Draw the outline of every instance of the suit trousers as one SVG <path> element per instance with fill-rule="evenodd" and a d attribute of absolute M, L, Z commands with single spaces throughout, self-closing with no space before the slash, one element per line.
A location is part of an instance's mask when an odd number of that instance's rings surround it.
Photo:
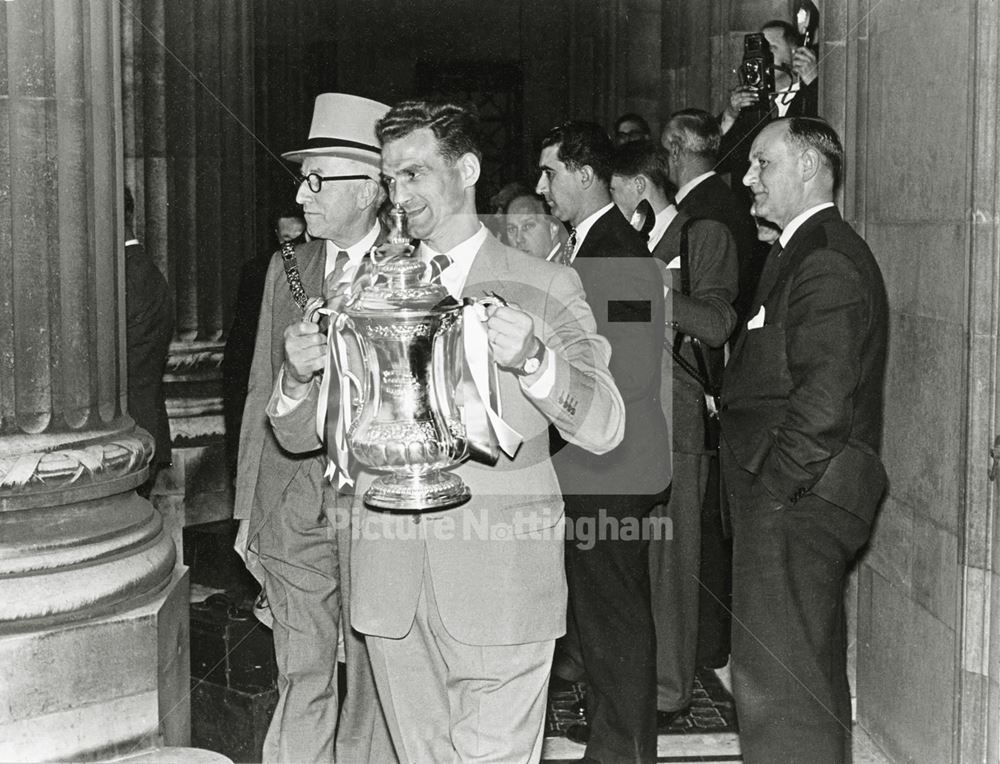
<path fill-rule="evenodd" d="M 380 697 L 400 761 L 441 764 L 469 762 L 504 764 L 511 762 L 539 762 L 542 753 L 548 682 L 555 640 L 508 645 L 472 645 L 459 642 L 446 629 L 438 609 L 431 572 L 425 557 L 421 590 L 413 623 L 406 636 L 396 639 L 368 635 L 367 640 Z"/>
<path fill-rule="evenodd" d="M 265 738 L 262 757 L 265 762 L 328 762 L 333 760 L 338 711 L 336 672 L 341 596 L 336 532 L 323 511 L 322 487 L 296 476 L 288 490 L 309 486 L 318 493 L 307 500 L 285 503 L 280 512 L 272 512 L 261 528 L 258 543 L 264 576 L 263 587 L 273 619 L 272 625 L 277 663 L 279 699 Z M 303 461 L 299 471 L 309 469 L 308 463 Z"/>
<path fill-rule="evenodd" d="M 625 528 L 620 521 L 647 518 L 655 504 L 667 502 L 669 489 L 660 495 L 564 496 L 567 516 L 572 526 L 567 533 L 565 558 L 569 596 L 568 627 L 576 632 L 587 680 L 587 709 L 591 728 L 586 757 L 607 764 L 622 762 L 652 762 L 656 760 L 656 649 L 653 619 L 650 605 L 649 540 L 645 533 L 634 538 L 615 529 Z"/>
<path fill-rule="evenodd" d="M 846 667 L 845 581 L 850 564 L 868 538 L 870 529 L 865 521 L 810 493 L 794 504 L 783 505 L 762 493 L 752 474 L 742 469 L 724 440 L 722 467 L 733 524 L 733 596 L 732 675 L 744 761 L 748 764 L 789 764 L 806 761 L 812 764 L 840 764 L 851 761 L 851 703 Z"/>
<path fill-rule="evenodd" d="M 326 506 L 327 518 L 336 530 L 341 598 L 341 627 L 344 639 L 346 686 L 346 694 L 341 700 L 336 739 L 336 760 L 348 764 L 352 762 L 377 762 L 381 764 L 398 761 L 382 708 L 377 699 L 377 691 L 368 648 L 364 636 L 352 628 L 350 616 L 350 580 L 349 563 L 353 536 L 352 529 L 359 527 L 359 509 L 352 495 L 341 495 Z"/>
<path fill-rule="evenodd" d="M 682 453 L 675 450 L 672 455 L 673 477 L 669 502 L 654 507 L 652 517 L 670 519 L 671 537 L 650 542 L 649 555 L 652 609 L 656 635 L 657 693 L 657 709 L 663 711 L 679 711 L 690 704 L 695 675 L 699 620 L 702 507 L 711 457 L 709 453 Z"/>

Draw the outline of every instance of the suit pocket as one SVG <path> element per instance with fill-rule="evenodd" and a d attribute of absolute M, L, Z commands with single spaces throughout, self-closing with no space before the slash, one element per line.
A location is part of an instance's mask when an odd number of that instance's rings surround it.
<path fill-rule="evenodd" d="M 732 383 L 730 389 L 743 391 L 746 393 L 737 397 L 755 399 L 786 396 L 790 392 L 792 384 L 788 368 L 786 349 L 786 333 L 783 325 L 767 324 L 759 328 L 747 331 L 738 358 L 725 372 Z"/>

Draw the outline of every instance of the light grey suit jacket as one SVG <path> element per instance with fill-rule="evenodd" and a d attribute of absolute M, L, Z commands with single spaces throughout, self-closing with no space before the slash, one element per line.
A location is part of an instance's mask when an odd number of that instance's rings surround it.
<path fill-rule="evenodd" d="M 563 564 L 564 519 L 561 492 L 548 453 L 548 424 L 553 423 L 567 440 L 600 454 L 620 443 L 624 429 L 624 405 L 608 369 L 609 344 L 598 334 L 578 276 L 572 269 L 542 261 L 505 246 L 489 236 L 476 256 L 462 296 L 481 297 L 485 291 L 495 291 L 533 316 L 536 334 L 548 348 L 548 363 L 555 364 L 555 384 L 542 400 L 529 396 L 513 373 L 500 370 L 499 385 L 503 418 L 525 438 L 514 460 L 502 455 L 495 467 L 467 461 L 454 470 L 471 489 L 472 499 L 460 508 L 414 515 L 361 509 L 352 561 L 352 626 L 367 634 L 398 639 L 408 632 L 416 611 L 426 556 L 442 620 L 452 636 L 464 643 L 486 645 L 515 644 L 556 638 L 565 631 L 566 585 Z M 306 400 L 287 415 L 270 417 L 277 439 L 290 451 L 310 451 L 318 446 L 313 421 L 317 391 L 315 384 Z M 357 503 L 376 475 L 363 470 L 358 476 Z"/>

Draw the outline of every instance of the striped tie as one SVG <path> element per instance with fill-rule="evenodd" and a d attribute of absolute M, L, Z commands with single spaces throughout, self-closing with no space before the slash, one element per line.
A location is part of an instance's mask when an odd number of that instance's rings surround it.
<path fill-rule="evenodd" d="M 324 281 L 324 297 L 328 299 L 339 292 L 338 287 L 341 281 L 344 271 L 349 262 L 349 256 L 346 251 L 340 250 L 337 254 L 334 267 L 326 277 Z"/>
<path fill-rule="evenodd" d="M 576 229 L 571 227 L 567 241 L 563 250 L 560 262 L 563 264 L 568 265 L 572 264 L 573 256 L 577 241 Z"/>
<path fill-rule="evenodd" d="M 440 254 L 432 257 L 429 263 L 429 279 L 430 283 L 440 284 L 442 273 L 446 269 L 453 263 L 452 258 L 444 254 Z"/>

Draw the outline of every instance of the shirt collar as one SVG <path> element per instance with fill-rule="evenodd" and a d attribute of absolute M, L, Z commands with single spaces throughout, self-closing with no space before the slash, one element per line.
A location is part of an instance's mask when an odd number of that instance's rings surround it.
<path fill-rule="evenodd" d="M 576 238 L 576 243 L 571 258 L 571 262 L 574 260 L 588 233 L 597 220 L 610 210 L 614 205 L 613 201 L 609 203 L 594 212 L 575 226 Z"/>
<path fill-rule="evenodd" d="M 451 260 L 451 264 L 441 272 L 440 282 L 454 299 L 460 299 L 468 276 L 476 256 L 488 236 L 488 230 L 481 222 L 478 229 L 474 234 L 445 253 Z M 428 262 L 435 256 L 440 254 L 424 242 L 420 244 L 420 257 L 423 262 Z"/>
<path fill-rule="evenodd" d="M 786 247 L 789 241 L 801 225 L 808 219 L 817 213 L 825 209 L 835 206 L 833 202 L 827 202 L 809 208 L 798 215 L 789 222 L 782 231 L 778 240 L 782 248 Z"/>
<path fill-rule="evenodd" d="M 367 234 L 354 244 L 343 250 L 330 240 L 326 240 L 326 253 L 325 274 L 329 275 L 335 268 L 337 254 L 341 251 L 346 251 L 349 259 L 349 265 L 347 269 L 353 271 L 361 262 L 366 253 L 374 246 L 380 232 L 380 224 L 376 221 L 372 228 Z"/>
<path fill-rule="evenodd" d="M 562 241 L 557 238 L 552 248 L 548 254 L 545 259 L 550 262 L 555 261 L 558 256 L 564 245 Z"/>
<path fill-rule="evenodd" d="M 654 224 L 648 235 L 647 245 L 650 252 L 652 252 L 658 244 L 667 229 L 679 212 L 674 204 L 668 204 L 666 207 L 656 214 Z"/>
<path fill-rule="evenodd" d="M 699 184 L 710 177 L 716 174 L 714 171 L 709 171 L 692 179 L 680 187 L 675 194 L 675 203 L 678 204 Z"/>

